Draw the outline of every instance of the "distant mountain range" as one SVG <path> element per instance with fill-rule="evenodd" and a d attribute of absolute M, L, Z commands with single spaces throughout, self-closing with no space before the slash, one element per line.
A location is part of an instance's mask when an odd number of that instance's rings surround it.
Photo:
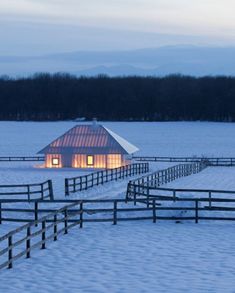
<path fill-rule="evenodd" d="M 0 56 L 0 75 L 21 76 L 27 76 L 39 72 L 47 72 L 51 73 L 60 72 L 67 72 L 78 76 L 82 75 L 93 76 L 100 74 L 106 74 L 110 76 L 136 75 L 145 76 L 149 75 L 154 76 L 162 76 L 170 74 L 178 74 L 198 76 L 211 75 L 235 75 L 235 47 L 207 47 L 185 46 L 170 46 L 151 49 L 144 49 L 129 51 L 110 51 L 106 52 L 102 51 L 82 51 L 59 54 L 55 54 L 40 56 L 30 56 L 26 57 L 14 56 Z"/>

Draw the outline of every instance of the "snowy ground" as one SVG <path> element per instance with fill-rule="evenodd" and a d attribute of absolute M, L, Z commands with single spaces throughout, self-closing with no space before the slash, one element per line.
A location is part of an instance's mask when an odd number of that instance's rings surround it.
<path fill-rule="evenodd" d="M 150 123 L 140 122 L 127 123 L 123 122 L 118 123 L 112 122 L 105 122 L 104 125 L 125 138 L 137 146 L 140 150 L 139 154 L 144 155 L 171 156 L 191 156 L 195 155 L 220 156 L 235 156 L 234 146 L 235 146 L 235 123 L 218 123 L 196 122 L 154 122 Z M 36 123 L 23 122 L 19 123 L 15 122 L 0 122 L 0 152 L 1 156 L 6 155 L 34 155 L 53 140 L 77 124 L 73 122 L 46 122 Z"/>
<path fill-rule="evenodd" d="M 72 292 L 177 292 L 219 292 L 223 293 L 234 292 L 235 285 L 234 272 L 235 254 L 233 248 L 235 244 L 234 229 L 234 224 L 173 224 L 155 224 L 146 222 L 119 224 L 115 226 L 107 224 L 87 225 L 83 230 L 75 229 L 69 234 L 63 237 L 56 243 L 50 244 L 47 250 L 34 252 L 31 260 L 23 260 L 15 266 L 14 270 L 6 270 L 1 272 L 0 281 L 1 292 L 26 292 L 30 293 L 41 292 L 53 293 Z"/>
<path fill-rule="evenodd" d="M 178 224 L 162 222 L 155 224 L 148 222 L 126 222 L 114 226 L 110 224 L 86 224 L 83 230 L 76 228 L 67 235 L 62 237 L 57 243 L 49 243 L 46 251 L 34 250 L 32 259 L 28 260 L 20 259 L 13 270 L 2 270 L 0 274 L 0 292 L 63 292 L 234 292 L 235 284 L 234 278 L 235 270 L 234 266 L 235 256 L 233 249 L 235 242 L 233 222 L 221 223 L 216 222 L 195 224 L 191 223 Z M 162 156 L 191 156 L 195 155 L 220 156 L 235 156 L 234 148 L 235 144 L 235 124 L 217 123 L 174 123 L 105 123 L 106 126 L 121 135 L 141 149 L 140 154 Z M 74 125 L 74 122 L 41 123 L 28 123 L 0 122 L 0 155 L 33 155 L 51 141 Z M 0 184 L 7 184 L 37 182 L 52 179 L 54 183 L 56 197 L 63 197 L 63 178 L 68 177 L 78 176 L 79 170 L 46 170 L 34 168 L 32 163 L 0 163 Z M 235 168 L 208 168 L 201 173 L 172 182 L 168 187 L 191 188 L 206 188 L 235 190 Z M 124 198 L 128 179 L 124 181 L 112 182 L 72 196 L 71 198 Z M 0 225 L 0 236 L 14 227 L 14 223 Z M 152 171 L 166 167 L 170 164 L 151 164 Z"/>

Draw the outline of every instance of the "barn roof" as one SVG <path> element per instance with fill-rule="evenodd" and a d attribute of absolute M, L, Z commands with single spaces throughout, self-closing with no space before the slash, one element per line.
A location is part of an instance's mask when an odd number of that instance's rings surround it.
<path fill-rule="evenodd" d="M 78 125 L 74 127 L 58 138 L 52 142 L 47 146 L 37 153 L 41 154 L 92 154 L 131 154 L 137 151 L 139 149 L 118 135 L 107 128 L 101 125 L 95 124 L 97 125 Z"/>

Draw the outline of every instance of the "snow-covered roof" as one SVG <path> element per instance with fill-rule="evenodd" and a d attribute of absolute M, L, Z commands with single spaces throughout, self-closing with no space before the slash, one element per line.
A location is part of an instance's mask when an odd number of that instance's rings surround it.
<path fill-rule="evenodd" d="M 58 138 L 52 142 L 38 153 L 43 154 L 60 154 L 64 153 L 81 154 L 113 154 L 117 153 L 120 154 L 132 154 L 139 150 L 133 145 L 126 140 L 107 128 L 101 125 L 96 124 L 90 125 L 84 125 L 78 125 L 74 127 Z"/>

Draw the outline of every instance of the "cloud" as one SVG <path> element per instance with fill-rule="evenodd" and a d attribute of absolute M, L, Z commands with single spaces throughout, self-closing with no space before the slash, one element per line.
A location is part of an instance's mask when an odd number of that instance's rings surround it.
<path fill-rule="evenodd" d="M 8 47 L 14 46 L 14 37 L 17 41 L 19 33 L 23 43 L 27 43 L 29 47 L 37 43 L 36 36 L 32 37 L 36 32 L 40 31 L 40 24 L 45 28 L 42 36 L 40 36 L 45 44 L 51 42 L 51 37 L 55 33 L 48 33 L 56 30 L 56 38 L 60 41 L 59 44 L 67 41 L 67 35 L 77 39 L 77 43 L 75 42 L 79 48 L 93 48 L 94 44 L 94 38 L 98 43 L 100 39 L 104 42 L 103 47 L 110 47 L 110 42 L 118 46 L 117 35 L 119 40 L 121 35 L 125 36 L 126 40 L 123 39 L 122 46 L 127 48 L 131 48 L 131 42 L 135 43 L 133 47 L 155 46 L 159 43 L 154 36 L 165 35 L 170 39 L 166 42 L 172 44 L 177 41 L 174 36 L 180 36 L 181 43 L 204 43 L 206 39 L 208 44 L 213 44 L 217 43 L 226 44 L 234 44 L 235 38 L 235 19 L 233 13 L 235 9 L 235 4 L 234 0 L 151 0 L 0 0 L 0 11 L 1 27 L 8 27 L 7 29 L 11 31 L 11 39 L 10 41 L 7 32 L 2 39 L 6 47 L 11 43 Z M 91 33 L 97 29 L 101 32 L 108 30 L 112 33 L 106 34 L 107 38 L 102 38 L 101 33 L 97 34 Z M 61 26 L 66 27 L 66 33 L 60 35 L 59 29 Z M 76 29 L 83 38 L 78 40 L 76 36 Z M 144 34 L 148 34 L 146 45 L 143 42 Z M 16 30 L 10 30 L 10 25 L 14 23 Z M 71 50 L 75 49 L 71 43 Z M 195 36 L 195 41 L 191 38 Z"/>

